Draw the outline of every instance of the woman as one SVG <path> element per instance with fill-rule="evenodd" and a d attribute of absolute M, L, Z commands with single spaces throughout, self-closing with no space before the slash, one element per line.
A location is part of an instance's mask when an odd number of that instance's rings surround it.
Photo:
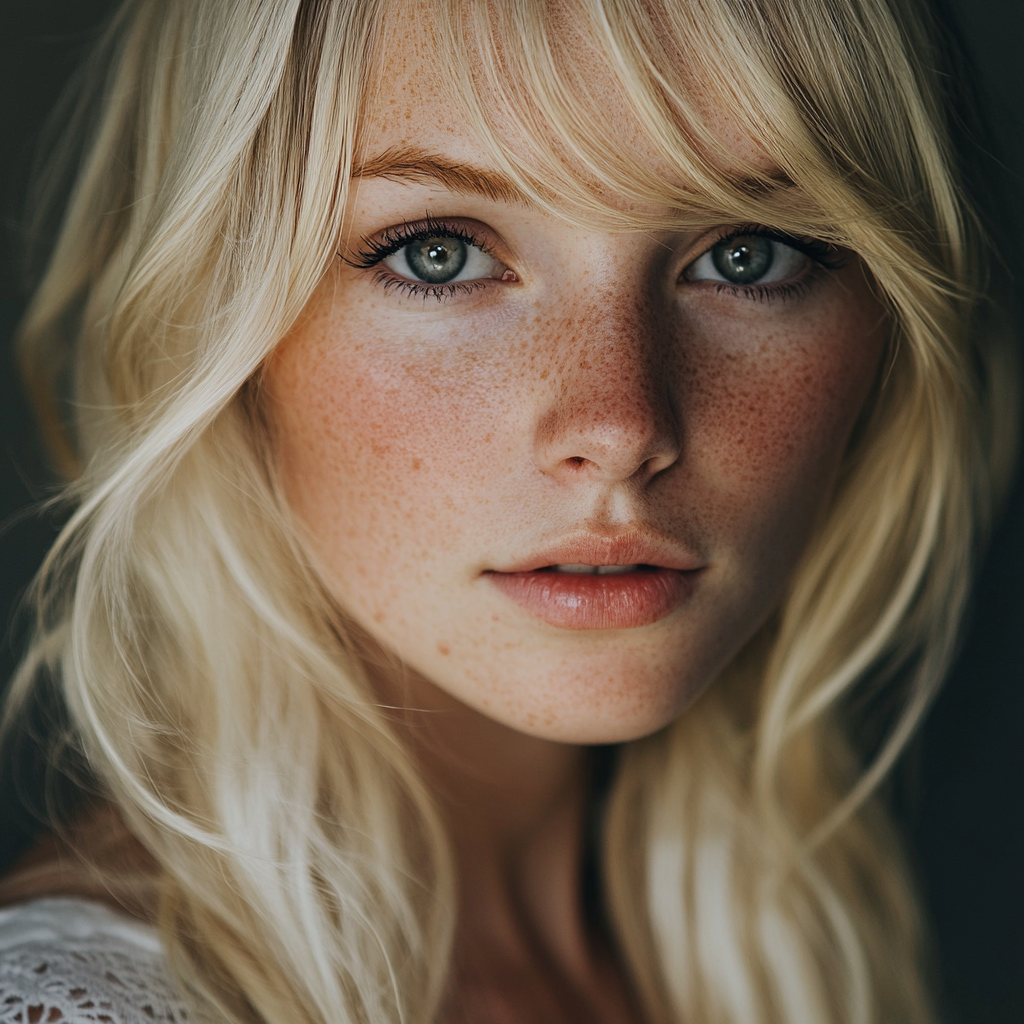
<path fill-rule="evenodd" d="M 656 3 L 578 0 L 550 3 L 138 1 L 122 7 L 95 63 L 96 111 L 54 256 L 21 332 L 28 381 L 77 507 L 37 582 L 38 637 L 14 684 L 6 718 L 9 744 L 39 688 L 57 687 L 70 721 L 60 741 L 88 798 L 5 884 L 9 1005 L 28 1019 L 86 1019 L 105 1000 L 119 1015 L 240 1021 L 929 1021 L 918 913 L 897 844 L 872 792 L 912 732 L 951 657 L 975 545 L 1008 469 L 1006 345 L 978 311 L 984 256 L 944 117 L 942 58 L 928 14 L 912 2 Z M 887 737 L 867 760 L 848 737 L 854 707 L 883 686 L 898 700 Z M 135 971 L 130 995 L 109 982 Z"/>

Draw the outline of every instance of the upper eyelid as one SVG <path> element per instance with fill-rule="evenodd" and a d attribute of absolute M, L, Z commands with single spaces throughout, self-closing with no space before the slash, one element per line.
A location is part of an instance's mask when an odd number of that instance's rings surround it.
<path fill-rule="evenodd" d="M 475 227 L 471 228 L 457 218 L 429 217 L 420 220 L 403 222 L 399 225 L 391 225 L 376 235 L 364 236 L 359 239 L 360 249 L 347 256 L 339 253 L 348 265 L 363 269 L 374 266 L 412 242 L 437 235 L 444 235 L 457 238 L 479 249 L 500 262 L 506 262 L 506 258 L 495 251 L 496 246 Z"/>
<path fill-rule="evenodd" d="M 823 240 L 793 235 L 781 230 L 758 224 L 745 224 L 738 226 L 731 225 L 711 232 L 705 239 L 700 241 L 700 249 L 686 260 L 685 268 L 692 266 L 695 262 L 723 242 L 742 236 L 753 235 L 768 238 L 795 249 L 821 265 L 829 269 L 841 269 L 845 264 L 849 253 Z"/>

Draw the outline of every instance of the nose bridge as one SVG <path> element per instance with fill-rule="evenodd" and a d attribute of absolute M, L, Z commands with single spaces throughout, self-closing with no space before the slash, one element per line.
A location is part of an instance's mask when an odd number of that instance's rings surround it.
<path fill-rule="evenodd" d="M 651 299 L 639 289 L 609 286 L 586 293 L 565 310 L 555 329 L 558 337 L 549 339 L 553 360 L 550 389 L 537 426 L 537 460 L 542 469 L 554 475 L 587 471 L 589 475 L 611 480 L 650 477 L 675 461 L 679 453 L 678 425 L 672 402 L 670 367 L 663 320 Z"/>

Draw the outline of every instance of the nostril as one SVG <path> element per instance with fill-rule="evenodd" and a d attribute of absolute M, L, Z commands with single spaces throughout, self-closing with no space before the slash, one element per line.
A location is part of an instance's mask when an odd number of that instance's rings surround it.
<path fill-rule="evenodd" d="M 647 481 L 675 462 L 679 455 L 678 424 L 667 395 L 639 394 L 639 386 L 632 388 L 636 400 L 627 404 L 605 399 L 594 389 L 585 389 L 580 385 L 567 402 L 560 394 L 538 418 L 535 429 L 535 460 L 543 472 L 562 477 L 566 482 L 590 479 Z"/>

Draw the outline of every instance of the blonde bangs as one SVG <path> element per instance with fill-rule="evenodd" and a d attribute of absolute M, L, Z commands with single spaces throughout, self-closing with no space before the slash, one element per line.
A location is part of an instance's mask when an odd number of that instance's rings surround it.
<path fill-rule="evenodd" d="M 480 0 L 454 4 L 426 2 L 411 8 L 385 0 L 383 10 L 403 11 L 391 32 L 416 30 L 433 55 L 428 73 L 450 83 L 452 103 L 464 114 L 497 168 L 533 203 L 573 222 L 603 230 L 658 230 L 727 222 L 767 224 L 797 234 L 810 234 L 853 249 L 871 261 L 873 233 L 903 228 L 935 232 L 957 226 L 960 206 L 947 195 L 939 205 L 952 216 L 940 225 L 921 163 L 941 161 L 932 135 L 915 122 L 928 115 L 891 102 L 896 83 L 914 74 L 903 54 L 907 41 L 894 18 L 887 20 L 888 37 L 871 42 L 849 28 L 858 25 L 855 11 L 834 17 L 836 4 L 806 4 L 780 10 L 773 4 L 725 5 L 707 2 L 662 5 L 615 0 L 611 2 L 495 4 Z M 801 46 L 829 56 L 825 67 L 808 62 Z M 597 95 L 587 90 L 598 77 L 608 83 Z M 894 115 L 883 122 L 875 112 L 892 106 Z M 877 254 L 882 262 L 894 253 L 886 246 Z M 383 36 L 380 45 L 401 45 Z"/>

